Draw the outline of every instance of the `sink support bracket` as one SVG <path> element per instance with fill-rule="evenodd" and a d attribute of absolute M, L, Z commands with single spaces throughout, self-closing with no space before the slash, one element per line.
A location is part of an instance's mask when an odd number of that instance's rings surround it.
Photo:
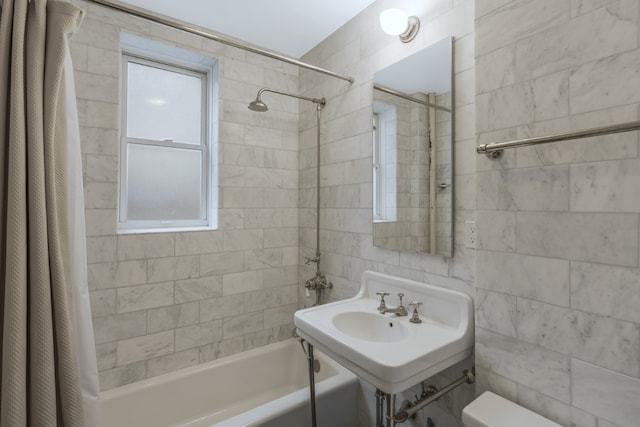
<path fill-rule="evenodd" d="M 386 397 L 387 415 L 387 427 L 394 427 L 396 423 L 394 412 L 395 410 L 395 405 L 396 395 L 394 394 L 388 394 L 384 397 Z"/>
<path fill-rule="evenodd" d="M 384 427 L 383 423 L 384 411 L 385 394 L 381 389 L 376 389 L 375 395 L 376 399 L 376 422 L 375 427 Z"/>
<path fill-rule="evenodd" d="M 472 367 L 471 370 L 464 370 L 463 375 L 446 386 L 432 394 L 428 394 L 424 399 L 422 396 L 414 402 L 414 406 L 406 408 L 404 406 L 390 420 L 395 423 L 390 426 L 394 426 L 397 423 L 402 423 L 419 411 L 441 397 L 463 384 L 473 384 L 475 381 L 475 367 Z"/>

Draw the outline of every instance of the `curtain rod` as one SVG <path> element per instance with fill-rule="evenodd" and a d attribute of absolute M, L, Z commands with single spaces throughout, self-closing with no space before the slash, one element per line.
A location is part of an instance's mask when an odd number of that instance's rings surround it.
<path fill-rule="evenodd" d="M 440 110 L 447 112 L 451 112 L 451 110 L 447 108 L 436 105 L 419 99 L 407 94 L 403 92 L 397 91 L 388 87 L 374 83 L 372 87 L 376 90 L 396 96 L 425 106 Z"/>
<path fill-rule="evenodd" d="M 575 131 L 557 134 L 541 137 L 536 137 L 511 141 L 506 142 L 483 144 L 476 148 L 477 154 L 486 154 L 490 159 L 495 159 L 500 157 L 504 149 L 514 148 L 533 145 L 577 139 L 619 133 L 634 131 L 640 130 L 640 121 L 634 121 L 625 123 L 589 129 L 581 131 Z"/>
<path fill-rule="evenodd" d="M 147 10 L 126 5 L 120 2 L 108 0 L 86 0 L 90 3 L 94 3 L 115 10 L 119 11 L 147 20 L 196 35 L 230 46 L 271 58 L 324 74 L 353 83 L 355 79 L 350 76 L 346 76 L 314 65 L 308 64 L 299 60 L 261 48 L 251 46 L 247 44 L 225 37 L 220 34 L 177 20 L 153 13 Z"/>

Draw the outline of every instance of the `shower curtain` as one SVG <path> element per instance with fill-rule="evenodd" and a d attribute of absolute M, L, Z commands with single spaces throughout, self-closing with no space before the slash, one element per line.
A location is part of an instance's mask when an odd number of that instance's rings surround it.
<path fill-rule="evenodd" d="M 66 1 L 28 0 L 0 0 L 0 274 L 3 278 L 0 293 L 0 425 L 13 427 L 30 426 L 95 426 L 98 422 L 98 400 L 97 373 L 86 282 L 82 204 L 77 120 L 68 46 L 68 40 L 81 22 L 83 11 Z"/>

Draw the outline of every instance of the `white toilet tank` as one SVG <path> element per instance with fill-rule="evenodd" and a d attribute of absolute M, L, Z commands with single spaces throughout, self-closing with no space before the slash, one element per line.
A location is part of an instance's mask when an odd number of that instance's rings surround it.
<path fill-rule="evenodd" d="M 562 427 L 562 426 L 491 392 L 487 391 L 464 408 L 462 415 L 462 421 L 466 427 Z"/>

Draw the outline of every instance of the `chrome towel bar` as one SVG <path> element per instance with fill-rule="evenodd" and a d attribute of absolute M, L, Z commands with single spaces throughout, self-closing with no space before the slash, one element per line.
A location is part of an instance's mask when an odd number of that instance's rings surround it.
<path fill-rule="evenodd" d="M 584 138 L 619 133 L 634 131 L 640 130 L 640 121 L 634 121 L 625 123 L 589 129 L 581 131 L 575 131 L 539 137 L 529 138 L 504 142 L 495 142 L 481 145 L 476 147 L 477 154 L 485 154 L 492 159 L 496 159 L 500 157 L 504 149 L 535 145 L 540 144 Z"/>

